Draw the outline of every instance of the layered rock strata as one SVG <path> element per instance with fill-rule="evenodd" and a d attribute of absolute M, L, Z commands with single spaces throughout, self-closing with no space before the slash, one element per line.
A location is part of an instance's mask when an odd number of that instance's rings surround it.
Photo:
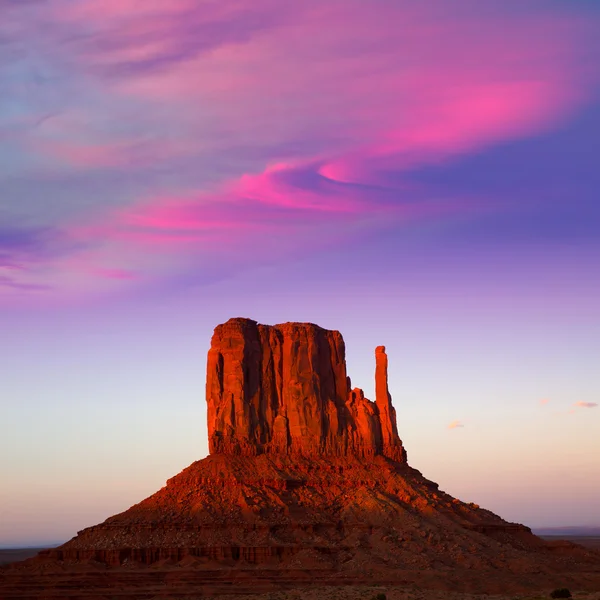
<path fill-rule="evenodd" d="M 376 400 L 372 403 L 359 388 L 352 389 L 346 368 L 344 340 L 338 331 L 330 331 L 309 323 L 288 323 L 274 326 L 260 325 L 249 319 L 230 319 L 215 329 L 208 355 L 206 393 L 208 409 L 209 452 L 249 456 L 272 454 L 300 455 L 308 457 L 352 455 L 362 457 L 382 455 L 400 462 L 406 462 L 406 455 L 397 431 L 396 417 L 388 389 L 387 358 L 383 345 L 376 349 Z"/>

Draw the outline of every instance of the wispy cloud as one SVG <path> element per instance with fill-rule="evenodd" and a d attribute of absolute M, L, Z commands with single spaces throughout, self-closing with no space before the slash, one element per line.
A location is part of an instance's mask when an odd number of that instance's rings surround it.
<path fill-rule="evenodd" d="M 543 406 L 547 405 L 550 401 L 548 398 L 544 398 L 539 401 L 539 403 L 542 407 Z"/>
<path fill-rule="evenodd" d="M 0 288 L 4 288 L 20 292 L 37 292 L 50 290 L 52 286 L 41 284 L 31 283 L 27 283 L 17 280 L 16 278 L 3 275 L 0 275 Z"/>
<path fill-rule="evenodd" d="M 463 428 L 464 426 L 464 424 L 459 420 L 455 420 L 451 422 L 447 427 L 449 429 Z"/>
<path fill-rule="evenodd" d="M 598 403 L 594 402 L 589 402 L 579 401 L 575 403 L 572 405 L 576 408 L 594 408 L 598 407 Z"/>
<path fill-rule="evenodd" d="M 251 3 L 236 1 L 227 3 L 215 2 L 204 2 L 200 4 L 193 0 L 181 0 L 174 4 L 163 0 L 146 2 L 143 6 L 127 0 L 105 1 L 88 0 L 87 2 L 63 7 L 62 19 L 75 26 L 85 21 L 95 34 L 74 42 L 92 67 L 109 76 L 129 77 L 164 71 L 178 64 L 187 62 L 201 55 L 232 45 L 247 45 L 259 34 L 282 24 L 294 12 L 274 0 L 261 0 Z"/>
<path fill-rule="evenodd" d="M 75 3 L 52 0 L 45 2 L 11 3 L 4 44 L 14 59 L 0 73 L 0 83 L 6 91 L 0 99 L 0 130 L 9 132 L 10 147 L 1 154 L 13 185 L 31 182 L 18 210 L 35 213 L 37 221 L 57 233 L 50 243 L 5 252 L 0 242 L 0 261 L 23 266 L 33 279 L 25 284 L 51 285 L 58 278 L 65 293 L 90 289 L 87 277 L 97 277 L 108 285 L 162 277 L 171 268 L 194 270 L 207 261 L 242 267 L 291 252 L 317 250 L 330 240 L 374 233 L 393 224 L 401 230 L 417 222 L 485 212 L 486 198 L 434 193 L 408 179 L 410 170 L 554 127 L 578 108 L 589 96 L 592 82 L 578 65 L 587 26 L 576 15 L 503 10 L 487 15 L 463 11 L 460 16 L 411 3 L 384 3 L 376 10 L 357 0 L 291 3 L 269 0 L 217 2 L 150 0 L 91 0 Z M 47 189 L 61 179 L 55 202 L 47 202 Z M 11 213 L 3 220 L 15 229 L 18 218 Z M 72 205 L 64 209 L 65 196 L 73 197 Z M 168 257 L 155 258 L 168 247 Z"/>

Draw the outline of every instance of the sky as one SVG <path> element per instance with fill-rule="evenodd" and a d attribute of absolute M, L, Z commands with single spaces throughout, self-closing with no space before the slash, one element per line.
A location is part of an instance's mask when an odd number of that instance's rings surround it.
<path fill-rule="evenodd" d="M 0 0 L 0 547 L 58 543 L 155 492 L 170 477 L 207 453 L 204 387 L 206 355 L 214 326 L 238 315 L 264 322 L 308 321 L 343 332 L 351 380 L 373 398 L 375 346 L 386 345 L 390 363 L 390 388 L 410 463 L 451 494 L 533 527 L 600 524 L 600 268 L 600 3 L 590 0 L 429 0 L 308 0 L 293 3 L 270 0 Z"/>

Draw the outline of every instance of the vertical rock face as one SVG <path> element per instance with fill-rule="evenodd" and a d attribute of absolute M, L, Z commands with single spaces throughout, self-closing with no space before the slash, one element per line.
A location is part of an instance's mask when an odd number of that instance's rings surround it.
<path fill-rule="evenodd" d="M 208 355 L 206 396 L 208 405 L 209 446 L 211 454 L 221 453 L 251 456 L 263 453 L 298 454 L 306 456 L 354 454 L 360 456 L 384 455 L 398 461 L 406 461 L 406 456 L 397 432 L 396 417 L 387 386 L 387 357 L 383 346 L 376 351 L 376 402 L 368 401 L 360 389 L 351 390 L 346 370 L 344 341 L 340 333 L 306 323 L 289 323 L 273 326 L 260 325 L 250 319 L 230 319 L 215 329 Z"/>

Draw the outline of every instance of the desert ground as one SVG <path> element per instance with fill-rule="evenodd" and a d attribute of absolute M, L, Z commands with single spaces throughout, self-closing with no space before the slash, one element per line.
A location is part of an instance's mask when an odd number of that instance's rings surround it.
<path fill-rule="evenodd" d="M 24 560 L 32 557 L 42 550 L 47 549 L 44 547 L 37 547 L 35 548 L 28 548 L 6 549 L 0 549 L 0 565 L 3 565 Z"/>
<path fill-rule="evenodd" d="M 348 586 L 346 587 L 328 587 L 277 592 L 258 595 L 233 595 L 219 596 L 220 600 L 374 600 L 383 599 L 382 593 L 387 600 L 544 600 L 550 597 L 548 591 L 543 591 L 538 595 L 480 595 L 441 591 L 422 590 L 417 588 L 405 589 L 398 587 L 374 587 Z M 600 600 L 600 591 L 591 593 L 587 592 L 573 592 L 573 600 Z"/>
<path fill-rule="evenodd" d="M 543 535 L 538 536 L 548 541 L 561 540 L 565 540 L 570 541 L 591 549 L 600 550 L 600 535 L 580 536 L 575 536 Z"/>
<path fill-rule="evenodd" d="M 188 600 L 215 598 L 222 600 L 383 600 L 385 595 L 385 600 L 542 600 L 550 598 L 551 589 L 541 589 L 534 593 L 493 594 L 481 593 L 481 589 L 477 589 L 477 593 L 470 593 L 439 589 L 439 580 L 436 589 L 429 589 L 425 577 L 422 586 L 416 584 L 404 585 L 330 585 L 324 586 L 318 585 L 269 591 L 254 594 L 238 593 L 223 593 L 222 589 L 216 594 L 205 593 L 195 596 L 188 586 L 183 595 L 163 595 L 165 590 L 143 586 L 142 596 L 136 593 L 135 588 L 118 590 L 113 588 L 106 594 L 97 595 L 98 589 L 89 596 L 84 589 L 49 590 L 43 597 L 52 600 L 67 598 L 71 600 L 81 600 L 94 598 L 94 600 L 125 600 L 130 599 L 143 600 L 172 600 L 184 598 Z M 0 565 L 27 559 L 43 548 L 25 548 L 23 549 L 0 549 Z M 600 535 L 593 536 L 540 536 L 547 540 L 567 540 L 600 552 Z M 579 590 L 570 585 L 570 589 L 574 600 L 600 600 L 600 587 L 596 590 Z M 23 595 L 9 596 L 11 600 L 30 598 L 24 590 Z M 557 581 L 556 586 L 561 586 L 561 582 Z M 10 600 L 3 597 L 0 600 Z"/>

